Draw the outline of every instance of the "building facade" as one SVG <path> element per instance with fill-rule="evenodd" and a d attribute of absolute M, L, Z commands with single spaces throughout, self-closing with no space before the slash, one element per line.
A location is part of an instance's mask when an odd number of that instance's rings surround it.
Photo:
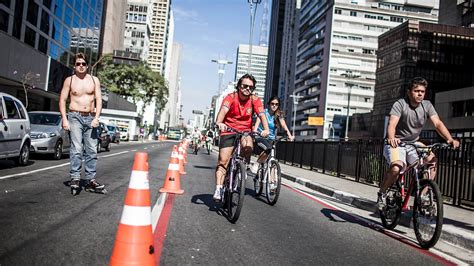
<path fill-rule="evenodd" d="M 396 26 L 409 19 L 415 19 L 436 22 L 438 13 L 438 0 L 427 1 L 407 0 L 379 1 L 336 0 L 332 1 L 302 1 L 299 17 L 299 28 L 296 57 L 295 87 L 294 92 L 299 98 L 296 111 L 296 139 L 328 138 L 330 128 L 336 129 L 335 136 L 344 137 L 345 123 L 338 119 L 338 125 L 334 125 L 333 120 L 334 116 L 344 116 L 371 111 L 373 107 L 376 64 L 376 54 L 378 47 L 378 36 Z M 322 125 L 309 125 L 308 117 L 320 117 L 323 121 Z"/>
<path fill-rule="evenodd" d="M 24 89 L 28 94 L 28 110 L 58 110 L 58 98 L 65 78 L 72 74 L 72 68 L 75 53 L 80 52 L 84 53 L 91 66 L 98 60 L 99 43 L 103 17 L 104 1 L 96 0 L 74 1 L 70 0 L 42 1 L 31 1 L 18 0 L 14 1 L 0 1 L 0 54 L 3 61 L 0 67 L 0 91 L 9 93 L 23 101 L 26 99 Z"/>
<path fill-rule="evenodd" d="M 377 82 L 375 86 L 376 95 L 370 130 L 371 135 L 375 137 L 383 137 L 384 122 L 394 101 L 405 96 L 411 79 L 418 76 L 424 77 L 428 82 L 427 92 L 425 98 L 433 103 L 437 102 L 437 94 L 463 88 L 474 86 L 474 67 L 472 63 L 474 59 L 474 28 L 444 25 L 412 21 L 408 21 L 379 37 L 379 48 L 377 58 Z M 446 101 L 452 100 L 442 94 Z"/>
<path fill-rule="evenodd" d="M 136 53 L 140 55 L 141 60 L 146 61 L 148 57 L 148 53 L 150 33 L 150 11 L 149 7 L 150 0 L 129 0 L 128 2 L 126 14 L 126 19 L 124 35 L 124 42 L 123 46 L 125 51 L 128 52 Z"/>
<path fill-rule="evenodd" d="M 125 23 L 127 7 L 127 0 L 106 0 L 104 4 L 105 6 L 104 8 L 105 12 L 101 34 L 102 38 L 100 54 L 113 54 L 114 50 L 123 50 L 124 41 Z"/>
<path fill-rule="evenodd" d="M 439 24 L 451 25 L 455 26 L 474 27 L 474 0 L 459 0 L 455 1 L 451 0 L 440 0 L 439 15 Z"/>
<path fill-rule="evenodd" d="M 262 99 L 264 98 L 264 93 L 266 81 L 266 76 L 268 48 L 269 47 L 252 45 L 252 54 L 250 59 L 250 52 L 249 45 L 243 44 L 239 44 L 236 61 L 235 81 L 237 81 L 240 77 L 249 72 L 248 70 L 249 58 L 251 61 L 251 67 L 250 72 L 255 78 L 257 83 L 254 93 Z"/>
<path fill-rule="evenodd" d="M 166 59 L 168 47 L 172 45 L 168 41 L 170 30 L 169 24 L 170 22 L 171 0 L 150 0 L 149 8 L 151 13 L 150 18 L 150 43 L 149 45 L 147 61 L 152 70 L 163 74 L 165 69 Z"/>

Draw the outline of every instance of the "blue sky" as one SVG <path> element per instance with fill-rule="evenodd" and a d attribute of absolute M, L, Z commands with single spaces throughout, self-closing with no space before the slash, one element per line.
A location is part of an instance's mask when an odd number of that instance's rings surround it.
<path fill-rule="evenodd" d="M 224 79 L 225 84 L 234 79 L 236 52 L 239 43 L 248 44 L 250 27 L 250 9 L 247 0 L 172 0 L 172 7 L 175 22 L 174 41 L 182 45 L 180 70 L 183 108 L 183 115 L 185 122 L 192 117 L 192 110 L 205 110 L 210 104 L 211 98 L 217 91 L 218 84 L 217 63 L 211 63 L 211 59 L 225 58 L 233 62 L 232 66 L 227 64 Z M 253 45 L 258 43 L 263 5 L 259 5 L 257 9 L 257 18 L 255 24 Z M 270 7 L 268 16 L 270 20 Z"/>

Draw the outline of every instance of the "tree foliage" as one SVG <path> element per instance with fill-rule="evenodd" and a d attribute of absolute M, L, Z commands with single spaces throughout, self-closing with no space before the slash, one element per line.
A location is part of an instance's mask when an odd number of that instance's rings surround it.
<path fill-rule="evenodd" d="M 142 101 L 145 107 L 155 100 L 158 111 L 162 111 L 167 101 L 168 89 L 165 79 L 161 74 L 152 71 L 143 61 L 138 64 L 140 65 L 132 66 L 121 64 L 113 64 L 112 55 L 105 55 L 98 67 L 97 75 L 102 85 L 106 87 L 108 90 L 124 97 L 131 97 L 135 105 L 138 101 Z"/>

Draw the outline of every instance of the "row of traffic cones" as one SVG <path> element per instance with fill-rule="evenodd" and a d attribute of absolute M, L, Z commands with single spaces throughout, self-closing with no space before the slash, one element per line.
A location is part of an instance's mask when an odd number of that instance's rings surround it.
<path fill-rule="evenodd" d="M 159 136 L 158 140 L 162 141 L 167 140 L 167 136 L 165 135 L 159 135 Z"/>
<path fill-rule="evenodd" d="M 125 200 L 123 212 L 118 228 L 115 243 L 110 262 L 110 265 L 156 265 L 154 250 L 153 234 L 152 230 L 148 168 L 148 153 L 138 152 L 135 155 L 129 186 Z M 180 175 L 185 175 L 184 164 L 186 163 L 187 141 L 182 141 L 179 146 L 174 145 L 165 179 L 164 186 L 158 191 L 167 193 L 182 194 L 185 192 L 180 187 Z"/>

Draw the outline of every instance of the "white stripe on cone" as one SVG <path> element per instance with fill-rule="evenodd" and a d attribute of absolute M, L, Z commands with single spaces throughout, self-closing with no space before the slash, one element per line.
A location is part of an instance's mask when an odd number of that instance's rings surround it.
<path fill-rule="evenodd" d="M 131 177 L 129 185 L 129 188 L 134 189 L 144 190 L 148 190 L 149 189 L 149 185 L 148 172 L 146 171 L 139 171 L 133 170 L 135 171 L 132 171 Z"/>
<path fill-rule="evenodd" d="M 183 160 L 184 158 L 185 157 L 181 154 L 178 155 L 179 160 Z"/>
<path fill-rule="evenodd" d="M 124 205 L 124 207 L 120 223 L 123 224 L 133 226 L 142 226 L 151 225 L 151 208 L 148 206 L 144 207 L 132 206 Z"/>
<path fill-rule="evenodd" d="M 168 170 L 174 170 L 179 171 L 179 164 L 169 164 Z"/>

